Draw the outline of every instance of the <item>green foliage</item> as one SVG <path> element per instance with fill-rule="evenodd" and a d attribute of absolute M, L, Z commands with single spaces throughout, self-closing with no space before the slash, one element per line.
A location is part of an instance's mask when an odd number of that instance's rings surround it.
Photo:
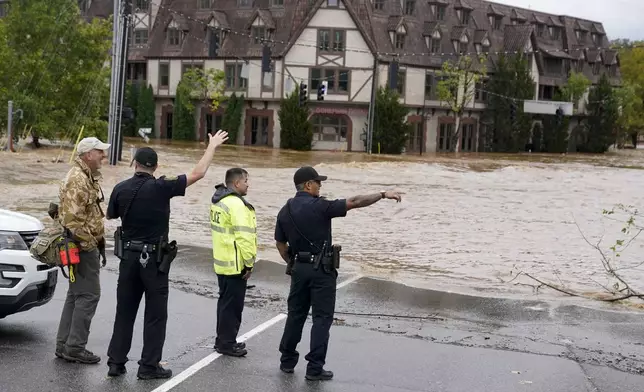
<path fill-rule="evenodd" d="M 588 118 L 585 129 L 577 143 L 577 149 L 579 152 L 600 153 L 606 152 L 611 145 L 616 141 L 616 137 L 618 114 L 618 101 L 611 85 L 605 73 L 601 78 L 598 85 L 591 89 L 589 96 L 589 102 L 587 108 L 588 114 Z"/>
<path fill-rule="evenodd" d="M 238 96 L 234 93 L 229 97 L 228 102 L 222 121 L 222 128 L 228 132 L 229 138 L 232 144 L 236 144 L 240 127 L 241 127 L 244 104 L 244 96 L 242 95 Z"/>
<path fill-rule="evenodd" d="M 621 113 L 618 119 L 618 143 L 622 146 L 627 139 L 631 138 L 635 147 L 639 132 L 644 128 L 644 102 L 641 95 L 637 94 L 637 86 L 625 81 L 621 87 L 615 91 Z"/>
<path fill-rule="evenodd" d="M 570 117 L 564 116 L 560 123 L 555 115 L 546 115 L 542 117 L 543 129 L 543 142 L 541 151 L 551 153 L 564 153 L 568 151 L 569 139 L 569 135 Z"/>
<path fill-rule="evenodd" d="M 625 138 L 631 138 L 633 145 L 636 145 L 638 136 L 644 129 L 644 46 L 644 42 L 632 42 L 625 40 L 622 42 L 617 42 L 620 46 L 619 50 L 620 70 L 623 81 L 623 86 L 618 93 L 618 97 L 622 111 L 620 119 L 618 123 L 619 128 L 618 143 L 622 144 Z"/>
<path fill-rule="evenodd" d="M 437 85 L 439 100 L 450 108 L 454 114 L 455 120 L 455 130 L 452 134 L 452 139 L 450 145 L 453 151 L 459 152 L 460 146 L 460 141 L 461 121 L 466 109 L 474 101 L 476 84 L 483 80 L 487 72 L 486 67 L 487 58 L 484 56 L 473 58 L 469 56 L 460 56 L 458 60 L 454 63 L 447 61 L 443 63 L 442 71 L 438 73 L 441 79 Z"/>
<path fill-rule="evenodd" d="M 154 94 L 152 86 L 148 84 L 148 87 L 144 86 L 139 90 L 136 114 L 136 132 L 141 128 L 150 128 L 154 130 L 155 122 L 155 105 Z"/>
<path fill-rule="evenodd" d="M 280 138 L 280 148 L 304 151 L 311 150 L 312 145 L 313 129 L 312 125 L 309 121 L 309 110 L 307 106 L 299 107 L 299 85 L 296 85 L 294 91 L 285 98 L 281 100 L 280 108 L 278 112 L 278 117 L 281 125 Z"/>
<path fill-rule="evenodd" d="M 554 115 L 542 115 L 543 131 L 543 142 L 541 151 L 551 153 L 566 153 L 569 149 L 569 144 L 571 135 L 569 131 L 571 119 L 569 116 L 565 116 L 560 120 Z M 567 101 L 560 89 L 555 93 L 554 100 L 557 101 Z M 573 134 L 573 139 L 579 137 L 577 133 Z"/>
<path fill-rule="evenodd" d="M 0 103 L 13 99 L 15 109 L 23 109 L 24 119 L 14 124 L 14 129 L 21 129 L 26 125 L 32 127 L 32 133 L 45 138 L 75 140 L 81 126 L 85 126 L 84 135 L 106 135 L 107 122 L 100 118 L 106 115 L 109 102 L 109 79 L 110 69 L 103 65 L 108 59 L 112 33 L 111 21 L 95 19 L 90 24 L 82 20 L 76 0 L 32 0 L 28 1 L 12 1 L 8 15 L 0 20 L 0 74 L 3 78 L 0 94 Z M 0 112 L 0 120 L 6 124 L 6 110 Z"/>
<path fill-rule="evenodd" d="M 178 84 L 174 101 L 173 126 L 172 139 L 177 140 L 195 140 L 196 129 L 195 126 L 195 106 L 192 100 L 192 85 L 183 77 Z"/>
<path fill-rule="evenodd" d="M 128 80 L 126 83 L 124 98 L 124 106 L 132 109 L 136 120 L 138 112 L 139 90 L 139 85 Z M 130 121 L 126 122 L 124 119 L 122 128 L 124 136 L 135 136 L 137 127 L 136 126 L 136 121 Z"/>
<path fill-rule="evenodd" d="M 184 88 L 188 89 L 190 97 L 202 102 L 206 105 L 209 105 L 212 111 L 216 111 L 219 107 L 221 102 L 225 99 L 224 92 L 225 87 L 224 82 L 225 75 L 223 71 L 212 68 L 204 70 L 201 68 L 191 68 L 183 74 L 182 79 L 184 82 Z"/>
<path fill-rule="evenodd" d="M 577 109 L 579 102 L 591 84 L 591 81 L 582 74 L 584 73 L 571 72 L 571 73 L 565 85 L 561 89 L 561 96 L 564 101 L 571 101 L 575 109 Z"/>
<path fill-rule="evenodd" d="M 175 101 L 173 120 L 173 139 L 184 140 L 196 140 L 196 128 L 195 116 L 197 112 L 195 102 L 199 102 L 210 107 L 212 111 L 217 110 L 224 98 L 224 71 L 211 68 L 204 70 L 200 68 L 191 68 L 184 73 L 177 89 Z M 232 136 L 230 134 L 230 140 L 235 140 Z M 176 128 L 174 124 L 179 125 Z"/>
<path fill-rule="evenodd" d="M 485 121 L 491 124 L 486 135 L 486 144 L 493 152 L 518 152 L 523 150 L 530 137 L 532 122 L 532 116 L 523 112 L 523 106 L 520 101 L 515 101 L 516 113 L 514 123 L 511 119 L 510 114 L 512 101 L 504 97 L 512 97 L 518 100 L 531 99 L 534 95 L 534 82 L 530 73 L 530 64 L 527 57 L 522 55 L 507 56 L 501 55 L 496 63 L 494 72 L 486 82 L 486 89 L 490 92 L 484 117 Z"/>
<path fill-rule="evenodd" d="M 380 87 L 377 92 L 375 103 L 373 136 L 372 145 L 372 153 L 377 152 L 388 154 L 400 154 L 405 146 L 409 136 L 412 131 L 412 127 L 407 121 L 408 110 L 404 105 L 400 103 L 398 92 L 385 87 Z"/>

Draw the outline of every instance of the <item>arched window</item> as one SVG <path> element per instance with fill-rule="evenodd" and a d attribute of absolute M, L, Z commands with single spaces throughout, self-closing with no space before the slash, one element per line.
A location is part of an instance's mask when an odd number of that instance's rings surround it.
<path fill-rule="evenodd" d="M 347 140 L 348 123 L 345 117 L 341 115 L 327 115 L 317 114 L 312 116 L 311 121 L 313 125 L 313 141 L 320 141 L 343 142 Z"/>

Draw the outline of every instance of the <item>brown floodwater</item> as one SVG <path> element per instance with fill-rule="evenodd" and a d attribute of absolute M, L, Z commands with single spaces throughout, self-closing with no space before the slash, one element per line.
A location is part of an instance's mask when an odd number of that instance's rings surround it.
<path fill-rule="evenodd" d="M 603 291 L 599 284 L 613 283 L 603 273 L 600 254 L 583 240 L 575 222 L 594 243 L 604 234 L 603 249 L 607 250 L 623 226 L 602 217 L 602 211 L 620 203 L 644 207 L 644 150 L 629 150 L 598 156 L 527 154 L 508 155 L 490 154 L 438 154 L 390 156 L 340 152 L 296 152 L 273 149 L 224 146 L 217 153 L 206 178 L 188 189 L 186 197 L 172 200 L 171 237 L 181 244 L 211 247 L 208 214 L 211 195 L 229 167 L 240 166 L 250 171 L 249 200 L 257 209 L 260 256 L 277 261 L 279 257 L 274 249 L 273 233 L 276 214 L 286 200 L 294 194 L 292 175 L 300 165 L 313 165 L 330 179 L 322 186 L 322 193 L 331 199 L 393 189 L 405 192 L 402 203 L 384 200 L 368 208 L 351 211 L 348 216 L 334 221 L 334 241 L 343 246 L 341 273 L 360 273 L 389 279 L 416 286 L 486 295 L 532 297 L 531 281 L 525 277 L 506 283 L 520 270 L 540 278 L 590 293 Z M 57 201 L 58 183 L 67 171 L 71 150 L 50 146 L 37 151 L 26 148 L 17 153 L 0 152 L 0 207 L 20 211 L 44 219 L 49 201 Z M 204 144 L 151 141 L 161 157 L 158 175 L 175 175 L 188 172 L 202 155 Z M 129 147 L 145 145 L 141 140 L 127 139 L 122 163 L 114 167 L 105 164 L 103 186 L 107 200 L 114 185 L 131 175 Z M 621 257 L 620 267 L 643 261 L 644 244 L 639 237 Z M 644 267 L 623 272 L 634 286 L 644 287 Z M 115 228 L 116 222 L 107 221 L 108 234 Z M 542 288 L 540 296 L 559 295 Z M 59 156 L 63 162 L 53 163 Z"/>

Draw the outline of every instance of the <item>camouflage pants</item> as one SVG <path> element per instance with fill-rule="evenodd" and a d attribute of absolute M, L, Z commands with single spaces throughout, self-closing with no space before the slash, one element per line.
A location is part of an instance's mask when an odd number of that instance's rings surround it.
<path fill-rule="evenodd" d="M 75 282 L 70 282 L 60 321 L 56 344 L 56 351 L 71 354 L 78 353 L 85 349 L 88 339 L 91 323 L 97 308 L 101 293 L 100 286 L 100 260 L 99 253 L 96 249 L 88 252 L 80 251 L 80 263 L 74 267 Z"/>

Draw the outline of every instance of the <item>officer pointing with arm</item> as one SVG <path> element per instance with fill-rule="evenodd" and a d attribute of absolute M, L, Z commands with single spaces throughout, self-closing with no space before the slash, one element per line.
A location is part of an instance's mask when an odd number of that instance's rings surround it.
<path fill-rule="evenodd" d="M 153 177 L 158 164 L 157 152 L 148 147 L 140 148 L 135 155 L 135 173 L 133 177 L 116 185 L 109 200 L 107 219 L 121 218 L 122 225 L 115 234 L 115 253 L 120 259 L 117 293 L 117 307 L 112 338 L 108 350 L 108 376 L 119 376 L 126 372 L 125 366 L 131 346 L 133 328 L 141 298 L 145 293 L 146 305 L 144 320 L 143 347 L 137 377 L 143 379 L 171 378 L 173 372 L 160 366 L 166 330 L 168 294 L 168 274 L 169 266 L 177 251 L 175 240 L 168 244 L 170 209 L 170 199 L 176 196 L 184 196 L 187 187 L 204 178 L 212 161 L 216 148 L 228 139 L 227 132 L 219 130 L 214 136 L 209 134 L 209 144 L 203 157 L 189 174 L 171 178 L 163 176 L 159 178 Z"/>
<path fill-rule="evenodd" d="M 278 213 L 275 231 L 276 246 L 281 256 L 288 265 L 287 274 L 291 268 L 291 285 L 288 300 L 288 315 L 279 349 L 282 355 L 280 369 L 286 373 L 292 374 L 300 356 L 296 349 L 301 339 L 302 330 L 311 306 L 313 325 L 311 330 L 310 351 L 305 358 L 308 362 L 306 374 L 306 380 L 331 380 L 333 373 L 324 369 L 329 337 L 329 331 L 333 321 L 339 261 L 339 247 L 332 244 L 331 219 L 339 217 L 345 217 L 348 210 L 370 206 L 382 199 L 393 199 L 401 202 L 401 195 L 396 192 L 384 191 L 370 195 L 355 196 L 348 199 L 328 200 L 320 196 L 320 187 L 327 177 L 319 175 L 313 167 L 302 167 L 295 172 L 294 180 L 297 192 Z"/>

